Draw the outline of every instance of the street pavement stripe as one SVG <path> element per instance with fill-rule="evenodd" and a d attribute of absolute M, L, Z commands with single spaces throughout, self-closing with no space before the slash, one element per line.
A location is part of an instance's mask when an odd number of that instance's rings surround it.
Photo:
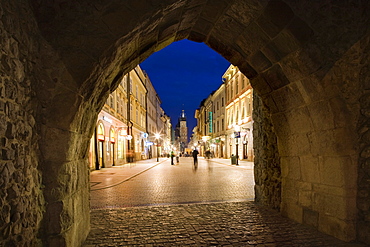
<path fill-rule="evenodd" d="M 90 191 L 96 191 L 105 189 L 109 188 L 114 187 L 123 183 L 143 173 L 153 168 L 166 161 L 168 160 L 164 160 L 160 162 L 159 161 L 156 165 L 155 163 L 154 165 L 147 168 L 131 176 L 115 184 L 110 185 L 105 187 L 94 189 L 90 189 Z"/>

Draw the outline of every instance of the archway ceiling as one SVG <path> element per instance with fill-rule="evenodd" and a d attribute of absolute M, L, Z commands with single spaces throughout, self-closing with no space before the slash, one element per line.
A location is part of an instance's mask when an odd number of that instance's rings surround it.
<path fill-rule="evenodd" d="M 194 0 L 122 1 L 118 0 L 105 2 L 94 0 L 65 1 L 63 0 L 32 2 L 33 8 L 44 37 L 58 52 L 69 72 L 84 91 L 92 93 L 91 83 L 97 81 L 105 81 L 113 90 L 118 83 L 117 79 L 153 53 L 178 40 L 187 39 L 205 43 L 232 63 L 238 66 L 245 75 L 252 79 L 252 84 L 260 95 L 269 94 L 293 82 L 310 76 L 314 79 L 320 80 L 331 67 L 335 61 L 369 30 L 366 16 L 351 10 L 351 3 L 347 3 L 299 1 L 293 1 L 241 0 Z M 300 93 L 297 88 L 284 89 L 294 93 Z M 346 23 L 345 29 L 341 23 Z"/>

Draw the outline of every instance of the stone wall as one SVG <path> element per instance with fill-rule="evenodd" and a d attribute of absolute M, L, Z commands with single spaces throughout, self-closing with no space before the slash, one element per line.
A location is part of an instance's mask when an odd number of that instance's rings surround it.
<path fill-rule="evenodd" d="M 254 92 L 253 99 L 253 118 L 254 122 L 253 127 L 254 149 L 255 155 L 254 166 L 255 188 L 255 201 L 260 204 L 280 211 L 281 195 L 281 172 L 279 154 L 277 144 L 277 138 L 272 124 L 269 110 L 266 108 L 258 95 Z"/>
<path fill-rule="evenodd" d="M 369 65 L 370 58 L 370 36 L 361 41 L 358 45 L 359 52 L 363 56 L 358 56 L 355 61 L 361 68 L 355 73 L 363 86 L 361 89 L 363 93 L 360 99 L 361 114 L 358 127 L 359 136 L 361 141 L 360 146 L 360 152 L 358 174 L 358 184 L 357 207 L 359 211 L 358 213 L 357 234 L 360 241 L 370 244 L 370 170 L 370 120 L 369 122 L 370 114 L 370 63 Z"/>
<path fill-rule="evenodd" d="M 283 214 L 299 222 L 315 227 L 321 231 L 346 241 L 354 241 L 356 237 L 356 195 L 357 167 L 359 151 L 357 143 L 358 137 L 356 132 L 360 109 L 358 99 L 361 92 L 361 63 L 363 51 L 363 42 L 358 42 L 351 47 L 331 66 L 320 69 L 308 77 L 294 83 L 284 90 L 286 94 L 279 95 L 274 101 L 280 110 L 272 114 L 273 123 L 277 133 L 282 175 L 282 199 L 281 210 Z M 282 103 L 286 104 L 283 110 L 281 107 Z"/>
<path fill-rule="evenodd" d="M 35 77 L 31 74 L 38 61 L 37 57 L 38 45 L 30 35 L 36 30 L 36 25 L 29 10 L 27 2 L 22 3 L 19 1 L 5 0 L 0 2 L 0 113 L 0 135 L 1 139 L 0 178 L 0 246 L 38 246 L 41 242 L 36 238 L 45 209 L 42 191 L 41 176 L 39 169 L 38 148 L 38 136 L 36 127 L 34 93 L 32 87 Z M 23 15 L 23 19 L 18 17 Z"/>
<path fill-rule="evenodd" d="M 89 172 L 86 160 L 88 144 L 97 115 L 108 94 L 118 83 L 118 78 L 154 52 L 177 40 L 188 39 L 205 43 L 241 69 L 251 80 L 252 85 L 264 103 L 256 98 L 255 131 L 256 143 L 256 201 L 279 210 L 286 216 L 344 240 L 355 240 L 357 212 L 356 204 L 358 160 L 361 148 L 358 202 L 359 213 L 358 228 L 359 239 L 368 242 L 369 223 L 368 146 L 368 56 L 368 5 L 366 1 L 258 1 L 254 0 L 214 1 L 149 1 L 97 1 L 47 1 L 1 0 L 0 5 L 0 138 L 1 148 L 0 185 L 0 245 L 34 246 L 40 244 L 52 246 L 78 246 L 89 232 Z"/>

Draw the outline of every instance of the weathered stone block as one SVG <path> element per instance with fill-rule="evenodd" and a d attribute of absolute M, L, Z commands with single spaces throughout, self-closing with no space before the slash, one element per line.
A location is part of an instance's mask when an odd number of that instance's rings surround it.
<path fill-rule="evenodd" d="M 271 93 L 273 99 L 278 107 L 279 111 L 287 111 L 293 108 L 299 107 L 305 104 L 304 100 L 296 84 L 288 84 L 290 85 L 281 88 Z"/>
<path fill-rule="evenodd" d="M 286 28 L 294 37 L 300 44 L 301 45 L 302 45 L 308 41 L 313 35 L 314 33 L 310 26 L 305 22 L 301 19 L 299 17 L 295 16 L 294 18 L 289 24 Z"/>
<path fill-rule="evenodd" d="M 261 72 L 266 70 L 272 66 L 272 64 L 269 60 L 262 52 L 258 51 L 250 56 L 250 63 L 253 68 L 258 72 Z M 270 83 L 273 83 L 273 81 L 266 80 Z"/>
<path fill-rule="evenodd" d="M 320 177 L 319 160 L 317 157 L 307 156 L 301 156 L 300 159 L 301 164 L 302 180 L 306 182 L 313 183 L 319 183 L 320 181 Z"/>
<path fill-rule="evenodd" d="M 303 211 L 303 223 L 313 227 L 317 228 L 319 223 L 319 213 L 315 211 L 311 210 L 307 208 L 304 208 Z"/>
<path fill-rule="evenodd" d="M 337 238 L 347 242 L 352 241 L 356 239 L 356 234 L 355 229 L 356 229 L 354 221 L 350 221 L 342 220 L 332 216 L 320 213 L 319 218 L 319 224 L 318 229 L 323 232 L 330 235 L 337 237 Z"/>
<path fill-rule="evenodd" d="M 301 167 L 299 157 L 281 157 L 282 177 L 287 177 L 287 179 L 292 180 L 301 180 Z M 284 171 L 286 176 L 283 175 L 283 173 Z"/>
<path fill-rule="evenodd" d="M 320 214 L 326 214 L 324 215 L 335 217 L 342 220 L 347 220 L 354 219 L 356 212 L 356 199 L 355 195 L 348 196 L 337 196 L 329 194 L 323 194 L 315 193 L 313 200 L 313 210 L 320 212 Z"/>
<path fill-rule="evenodd" d="M 346 167 L 351 167 L 352 165 L 350 157 L 341 156 L 337 157 L 326 157 L 326 156 L 319 159 L 319 165 L 321 180 L 322 184 L 330 185 L 338 187 L 346 187 L 345 178 L 347 175 L 351 175 L 346 173 Z"/>
<path fill-rule="evenodd" d="M 290 82 L 285 75 L 279 65 L 273 65 L 270 69 L 263 73 L 262 75 L 270 86 L 274 90 L 281 88 L 289 84 L 290 84 Z M 265 69 L 268 68 L 267 66 Z"/>
<path fill-rule="evenodd" d="M 328 102 L 324 101 L 320 101 L 311 104 L 307 107 L 311 118 L 311 120 L 316 130 L 326 130 L 335 128 L 334 123 L 334 117 L 332 111 Z"/>
<path fill-rule="evenodd" d="M 286 179 L 282 179 L 282 183 L 281 188 L 282 186 L 281 193 L 282 202 L 286 202 L 298 204 L 298 195 L 299 191 L 297 190 L 296 183 L 297 182 Z"/>
<path fill-rule="evenodd" d="M 255 22 L 251 22 L 246 28 L 243 33 L 241 33 L 237 40 L 235 42 L 237 46 L 241 49 L 246 56 L 250 56 L 252 54 L 256 51 L 261 50 L 265 45 L 266 44 L 270 42 L 270 39 Z"/>
<path fill-rule="evenodd" d="M 303 221 L 303 208 L 300 206 L 294 203 L 292 203 L 288 201 L 282 200 L 281 208 L 281 212 L 284 216 L 288 217 L 297 222 L 302 223 Z"/>
<path fill-rule="evenodd" d="M 313 191 L 309 191 L 301 190 L 299 192 L 299 197 L 298 202 L 299 200 L 299 205 L 302 205 L 300 206 L 311 208 L 311 207 L 313 203 Z"/>
<path fill-rule="evenodd" d="M 292 134 L 293 133 L 297 133 L 304 134 L 313 130 L 312 120 L 311 115 L 306 107 L 300 107 L 298 108 L 294 108 L 290 111 L 286 113 L 286 119 L 288 119 L 288 126 Z"/>
<path fill-rule="evenodd" d="M 293 134 L 289 136 L 285 136 L 279 139 L 279 150 L 283 156 L 305 156 L 310 154 L 310 150 L 311 144 L 306 134 Z"/>
<path fill-rule="evenodd" d="M 273 45 L 277 52 L 279 57 L 283 58 L 287 56 L 289 54 L 299 49 L 300 45 L 298 41 L 296 41 L 294 37 L 290 32 L 285 29 L 283 29 L 280 33 L 276 35 L 274 39 L 272 41 Z"/>

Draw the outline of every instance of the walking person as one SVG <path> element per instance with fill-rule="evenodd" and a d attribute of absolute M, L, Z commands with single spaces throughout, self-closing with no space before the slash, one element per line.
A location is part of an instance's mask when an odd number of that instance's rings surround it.
<path fill-rule="evenodd" d="M 195 149 L 194 149 L 192 153 L 192 154 L 194 161 L 194 166 L 198 164 L 198 158 L 197 160 L 199 152 Z"/>
<path fill-rule="evenodd" d="M 174 157 L 175 155 L 173 151 L 172 150 L 170 155 L 171 161 L 171 165 L 174 165 Z"/>

